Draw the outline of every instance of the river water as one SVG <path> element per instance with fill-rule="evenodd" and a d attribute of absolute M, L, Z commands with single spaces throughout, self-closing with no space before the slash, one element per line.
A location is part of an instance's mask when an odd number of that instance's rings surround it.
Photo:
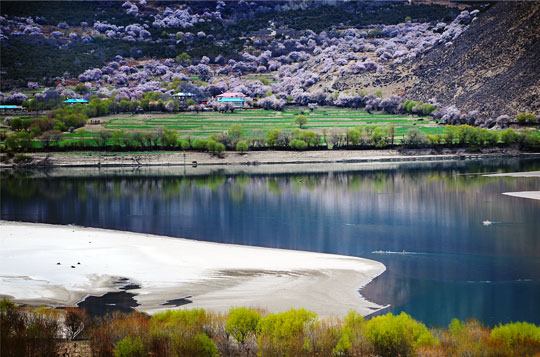
<path fill-rule="evenodd" d="M 127 170 L 113 175 L 96 171 L 93 175 L 80 174 L 74 169 L 73 174 L 35 173 L 1 172 L 1 219 L 58 224 L 68 224 L 140 232 L 210 241 L 341 254 L 378 260 L 386 265 L 387 271 L 362 290 L 362 295 L 381 305 L 390 305 L 383 313 L 404 311 L 431 326 L 447 325 L 453 317 L 461 319 L 475 318 L 488 325 L 518 320 L 540 323 L 540 201 L 506 196 L 502 192 L 540 190 L 540 178 L 484 177 L 489 172 L 540 171 L 540 160 L 499 159 L 495 160 L 396 164 L 372 168 L 360 165 L 320 166 L 319 172 L 302 173 L 302 166 L 296 166 L 293 173 L 265 174 L 226 173 L 219 171 L 198 176 L 195 168 L 188 176 L 181 173 L 162 175 L 151 171 Z M 488 226 L 482 223 L 487 220 L 494 222 Z"/>

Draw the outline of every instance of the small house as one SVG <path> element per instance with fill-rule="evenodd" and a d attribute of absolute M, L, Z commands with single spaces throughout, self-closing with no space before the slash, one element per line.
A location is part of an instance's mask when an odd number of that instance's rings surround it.
<path fill-rule="evenodd" d="M 229 103 L 233 105 L 235 109 L 236 108 L 244 108 L 246 100 L 242 98 L 219 98 L 218 101 L 218 103 L 222 103 L 226 104 Z"/>
<path fill-rule="evenodd" d="M 223 103 L 227 104 L 228 103 L 232 104 L 235 108 L 244 108 L 246 103 L 246 95 L 242 93 L 238 92 L 226 92 L 217 96 L 218 100 L 218 103 Z"/>
<path fill-rule="evenodd" d="M 187 100 L 189 99 L 193 99 L 196 95 L 192 93 L 188 92 L 180 92 L 173 95 L 173 97 L 179 102 L 180 106 L 187 106 Z"/>
<path fill-rule="evenodd" d="M 0 114 L 17 114 L 25 111 L 25 110 L 22 106 L 18 105 L 0 105 Z"/>
<path fill-rule="evenodd" d="M 75 104 L 87 104 L 88 102 L 87 100 L 81 99 L 68 99 L 62 102 L 70 105 Z"/>

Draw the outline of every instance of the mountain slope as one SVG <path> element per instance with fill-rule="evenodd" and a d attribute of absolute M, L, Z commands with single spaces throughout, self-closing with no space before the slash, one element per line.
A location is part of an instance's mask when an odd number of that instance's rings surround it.
<path fill-rule="evenodd" d="M 440 46 L 427 53 L 412 69 L 413 74 L 419 79 L 414 87 L 407 92 L 407 98 L 425 100 L 435 97 L 443 106 L 455 104 L 462 111 L 479 110 L 482 116 L 493 118 L 502 114 L 514 116 L 521 112 L 531 112 L 540 115 L 540 2 L 499 2 L 479 17 L 471 25 L 455 42 L 453 46 L 445 47 Z"/>

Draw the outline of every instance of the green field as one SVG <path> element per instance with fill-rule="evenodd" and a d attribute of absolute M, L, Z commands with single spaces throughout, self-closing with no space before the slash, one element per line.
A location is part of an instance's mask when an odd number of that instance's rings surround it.
<path fill-rule="evenodd" d="M 297 127 L 294 123 L 294 118 L 299 113 L 299 109 L 290 109 L 283 112 L 260 110 L 246 110 L 223 114 L 212 112 L 169 114 L 114 115 L 101 118 L 104 128 L 112 130 L 135 131 L 155 131 L 165 128 L 178 131 L 179 137 L 207 137 L 220 132 L 227 131 L 231 125 L 236 124 L 242 125 L 248 137 L 256 134 L 265 133 L 269 130 L 278 129 L 285 131 L 290 131 Z M 396 131 L 396 136 L 404 136 L 409 128 L 416 127 L 427 134 L 440 134 L 444 133 L 444 127 L 438 125 L 428 117 L 424 118 L 409 116 L 400 116 L 384 114 L 370 114 L 361 110 L 333 108 L 320 108 L 311 113 L 309 111 L 304 114 L 308 117 L 308 122 L 305 128 L 317 132 L 322 132 L 324 128 L 329 131 L 335 129 L 342 131 L 348 129 L 367 125 L 384 126 L 390 123 L 394 124 Z"/>

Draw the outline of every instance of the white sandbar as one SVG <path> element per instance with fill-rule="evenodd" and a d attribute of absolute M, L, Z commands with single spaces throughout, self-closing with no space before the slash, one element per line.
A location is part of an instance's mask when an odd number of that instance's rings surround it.
<path fill-rule="evenodd" d="M 515 178 L 522 177 L 540 177 L 540 171 L 531 171 L 527 172 L 511 172 L 507 173 L 491 174 L 484 175 L 482 176 L 491 177 L 517 177 Z"/>
<path fill-rule="evenodd" d="M 505 195 L 517 197 L 524 198 L 539 200 L 540 200 L 540 191 L 521 191 L 519 192 L 510 192 L 502 193 Z"/>
<path fill-rule="evenodd" d="M 88 228 L 0 221 L 0 295 L 8 296 L 18 302 L 33 304 L 74 305 L 89 294 L 98 295 L 115 290 L 113 282 L 121 276 L 141 285 L 141 289 L 131 290 L 136 296 L 141 311 L 153 312 L 172 307 L 160 305 L 165 301 L 191 295 L 193 304 L 183 305 L 187 308 L 201 307 L 217 311 L 226 311 L 232 306 L 248 306 L 265 308 L 272 312 L 304 307 L 324 316 L 336 315 L 341 316 L 353 309 L 364 315 L 382 307 L 364 299 L 357 291 L 386 269 L 382 263 L 360 258 L 327 254 L 213 243 L 143 234 Z"/>

